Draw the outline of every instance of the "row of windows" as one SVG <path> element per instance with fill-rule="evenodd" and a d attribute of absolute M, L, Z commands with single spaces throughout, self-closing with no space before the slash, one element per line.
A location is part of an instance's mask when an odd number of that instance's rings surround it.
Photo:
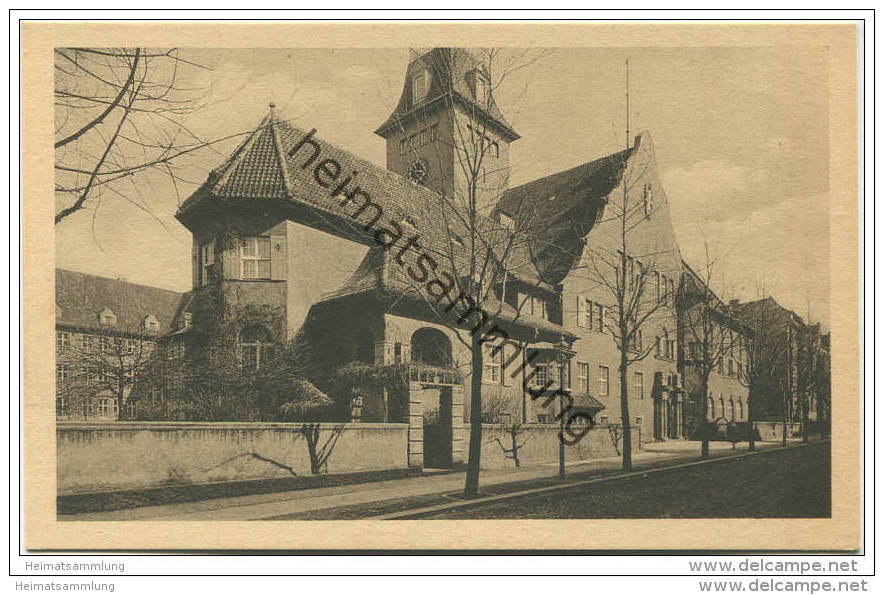
<path fill-rule="evenodd" d="M 716 408 L 716 402 L 710 393 L 707 403 L 709 417 L 713 420 L 720 418 L 726 418 L 732 420 L 744 420 L 744 409 L 742 397 L 738 397 L 736 402 L 731 394 L 728 403 L 729 408 L 727 410 L 723 395 L 719 395 Z"/>
<path fill-rule="evenodd" d="M 590 363 L 577 361 L 577 387 L 579 391 L 585 394 L 591 394 L 590 377 Z M 610 393 L 610 369 L 606 366 L 599 366 L 598 371 L 599 395 L 607 397 Z M 632 396 L 640 399 L 644 399 L 644 374 L 641 372 L 633 372 Z"/>
<path fill-rule="evenodd" d="M 56 364 L 56 381 L 59 386 L 69 381 L 73 381 L 76 377 L 87 386 L 101 386 L 110 384 L 115 382 L 118 377 L 116 371 L 111 371 L 95 369 L 82 370 L 65 364 Z M 134 375 L 134 369 L 127 369 L 122 371 L 126 378 L 131 380 Z"/>
<path fill-rule="evenodd" d="M 479 155 L 497 158 L 499 157 L 499 143 L 495 141 L 480 131 L 475 129 L 472 125 L 467 124 L 469 139 L 463 139 L 472 144 L 474 144 L 479 151 Z"/>
<path fill-rule="evenodd" d="M 399 145 L 400 155 L 404 155 L 418 147 L 422 147 L 438 140 L 438 125 L 434 124 L 421 130 L 402 139 Z"/>
<path fill-rule="evenodd" d="M 84 353 L 116 354 L 133 355 L 137 353 L 140 345 L 140 341 L 135 339 L 126 339 L 101 335 L 80 334 L 80 348 Z M 58 353 L 65 353 L 70 350 L 72 343 L 71 333 L 64 331 L 56 331 L 56 345 Z M 148 349 L 151 344 L 145 343 L 143 348 Z"/>
<path fill-rule="evenodd" d="M 110 398 L 98 398 L 87 400 L 80 404 L 79 413 L 86 419 L 95 417 L 115 419 L 119 417 L 119 407 L 116 399 Z M 71 406 L 68 399 L 63 396 L 56 397 L 56 413 L 57 417 L 69 417 L 72 413 Z M 128 400 L 125 405 L 126 416 L 130 418 L 135 418 L 137 413 L 137 405 L 135 400 Z"/>

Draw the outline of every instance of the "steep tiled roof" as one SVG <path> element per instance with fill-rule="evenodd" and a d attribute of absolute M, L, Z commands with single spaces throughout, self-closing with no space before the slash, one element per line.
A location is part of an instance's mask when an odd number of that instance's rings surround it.
<path fill-rule="evenodd" d="M 455 101 L 489 118 L 489 123 L 498 125 L 499 132 L 510 141 L 518 139 L 518 135 L 507 122 L 492 95 L 487 106 L 479 106 L 474 99 L 475 95 L 469 76 L 470 71 L 483 70 L 483 65 L 469 50 L 462 48 L 435 48 L 414 58 L 408 65 L 403 90 L 398 103 L 390 117 L 375 132 L 383 136 L 389 131 L 401 127 L 406 120 L 417 111 L 437 102 Z M 431 74 L 430 86 L 424 99 L 417 105 L 413 105 L 412 78 L 422 70 L 428 70 Z"/>
<path fill-rule="evenodd" d="M 529 230 L 531 247 L 537 267 L 542 273 L 544 280 L 552 284 L 560 283 L 571 269 L 582 253 L 584 238 L 601 217 L 610 194 L 620 182 L 624 168 L 641 141 L 640 135 L 634 147 L 527 183 L 504 191 L 495 211 L 505 213 L 514 219 L 518 228 Z"/>
<path fill-rule="evenodd" d="M 159 333 L 164 334 L 169 332 L 183 300 L 187 294 L 127 282 L 120 280 L 56 268 L 56 325 L 89 329 L 100 329 L 98 314 L 107 307 L 116 317 L 116 323 L 113 328 L 123 332 L 137 332 L 143 320 L 149 315 L 155 316 L 159 323 Z"/>

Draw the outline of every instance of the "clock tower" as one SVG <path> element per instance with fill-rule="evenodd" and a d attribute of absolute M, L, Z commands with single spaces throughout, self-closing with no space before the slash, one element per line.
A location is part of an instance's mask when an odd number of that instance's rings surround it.
<path fill-rule="evenodd" d="M 407 68 L 402 94 L 394 112 L 376 131 L 387 143 L 387 168 L 406 177 L 414 183 L 423 185 L 447 196 L 466 201 L 471 192 L 475 195 L 480 213 L 487 214 L 507 188 L 509 179 L 509 144 L 520 137 L 506 121 L 494 101 L 487 65 L 467 50 L 459 48 L 435 48 L 424 53 L 414 54 Z"/>

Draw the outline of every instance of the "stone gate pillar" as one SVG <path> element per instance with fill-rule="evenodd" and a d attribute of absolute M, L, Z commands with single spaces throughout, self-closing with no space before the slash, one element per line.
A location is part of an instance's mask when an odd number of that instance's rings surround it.
<path fill-rule="evenodd" d="M 407 454 L 408 458 L 408 466 L 412 467 L 423 468 L 423 417 L 422 386 L 419 382 L 411 381 L 408 385 L 408 450 Z"/>
<path fill-rule="evenodd" d="M 455 468 L 464 463 L 466 459 L 465 446 L 464 413 L 464 388 L 463 384 L 456 384 L 451 388 L 452 402 L 452 463 Z"/>

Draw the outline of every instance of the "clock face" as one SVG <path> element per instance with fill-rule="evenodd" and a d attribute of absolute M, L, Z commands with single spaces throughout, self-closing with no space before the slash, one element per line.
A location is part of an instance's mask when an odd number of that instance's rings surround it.
<path fill-rule="evenodd" d="M 428 168 L 425 160 L 416 160 L 409 166 L 408 173 L 409 179 L 414 182 L 420 184 L 424 182 L 428 175 Z"/>

